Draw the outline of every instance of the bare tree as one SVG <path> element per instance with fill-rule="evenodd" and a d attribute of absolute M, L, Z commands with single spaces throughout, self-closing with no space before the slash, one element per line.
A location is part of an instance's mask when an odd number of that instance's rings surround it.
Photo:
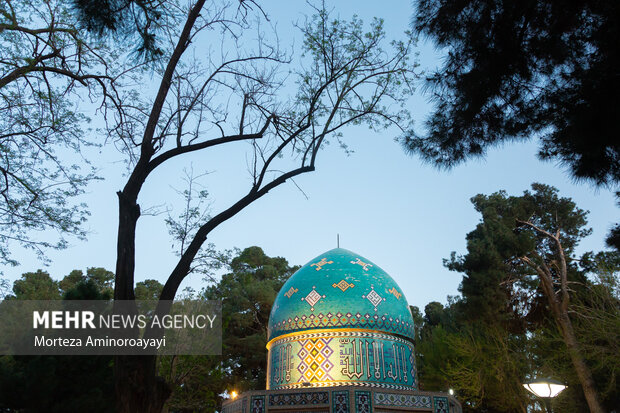
<path fill-rule="evenodd" d="M 0 264 L 18 264 L 10 255 L 10 245 L 17 244 L 33 249 L 43 258 L 46 248 L 62 248 L 66 246 L 65 234 L 71 234 L 83 239 L 85 234 L 82 225 L 88 215 L 85 204 L 71 202 L 95 176 L 87 161 L 79 158 L 82 147 L 94 143 L 86 137 L 83 128 L 88 119 L 76 109 L 77 102 L 86 100 L 104 110 L 115 107 L 118 101 L 111 69 L 113 60 L 103 43 L 83 35 L 64 2 L 56 0 L 0 0 L 0 141 Z M 30 236 L 33 231 L 41 232 L 47 230 L 57 231 L 59 237 Z M 68 158 L 76 159 L 74 163 L 66 162 Z"/>
<path fill-rule="evenodd" d="M 558 327 L 559 331 L 568 350 L 569 355 L 583 389 L 590 411 L 594 413 L 603 413 L 604 409 L 601 405 L 591 371 L 584 359 L 580 345 L 577 339 L 569 313 L 570 296 L 569 289 L 567 257 L 561 240 L 562 229 L 558 228 L 553 234 L 530 220 L 522 220 L 516 219 L 517 226 L 531 229 L 548 242 L 547 246 L 549 254 L 540 254 L 535 251 L 531 252 L 531 256 L 523 256 L 519 259 L 536 272 L 553 317 Z"/>
<path fill-rule="evenodd" d="M 365 123 L 375 130 L 391 127 L 404 134 L 412 125 L 404 104 L 412 91 L 411 82 L 415 77 L 409 57 L 413 41 L 408 33 L 405 40 L 392 42 L 384 51 L 385 34 L 380 20 L 375 19 L 366 33 L 359 18 L 351 21 L 331 20 L 325 8 L 314 8 L 314 16 L 298 27 L 303 35 L 303 55 L 298 57 L 283 53 L 276 44 L 270 44 L 263 30 L 266 15 L 256 2 L 242 1 L 236 9 L 216 1 L 197 0 L 178 13 L 186 19 L 177 28 L 171 24 L 167 32 L 172 44 L 164 66 L 157 74 L 160 80 L 156 96 L 147 104 L 137 103 L 125 111 L 124 123 L 119 123 L 112 133 L 130 158 L 130 171 L 125 187 L 118 192 L 119 214 L 115 292 L 115 300 L 134 300 L 135 237 L 140 211 L 138 199 L 142 188 L 156 169 L 174 159 L 241 141 L 249 143 L 251 184 L 245 193 L 232 205 L 205 218 L 185 244 L 177 264 L 165 282 L 160 300 L 172 300 L 210 234 L 218 226 L 273 189 L 298 176 L 315 170 L 320 149 L 330 139 L 340 140 L 345 127 Z M 117 409 L 121 412 L 159 412 L 169 393 L 168 387 L 156 375 L 154 357 L 117 357 L 115 362 Z"/>

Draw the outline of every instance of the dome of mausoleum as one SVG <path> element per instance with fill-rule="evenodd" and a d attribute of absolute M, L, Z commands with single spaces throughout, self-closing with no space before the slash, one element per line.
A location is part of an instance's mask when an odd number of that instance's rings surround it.
<path fill-rule="evenodd" d="M 384 271 L 370 260 L 345 249 L 337 248 L 320 255 L 293 274 L 281 289 L 274 303 L 269 321 L 268 336 L 269 341 L 286 333 L 321 328 L 349 328 L 368 329 L 401 335 L 413 340 L 413 322 L 407 301 L 395 281 Z"/>
<path fill-rule="evenodd" d="M 348 250 L 337 248 L 320 255 L 298 270 L 284 285 L 277 296 L 271 312 L 268 329 L 268 364 L 267 383 L 268 389 L 353 385 L 400 389 L 415 389 L 417 385 L 413 347 L 414 325 L 407 301 L 398 285 L 385 271 L 369 260 Z"/>

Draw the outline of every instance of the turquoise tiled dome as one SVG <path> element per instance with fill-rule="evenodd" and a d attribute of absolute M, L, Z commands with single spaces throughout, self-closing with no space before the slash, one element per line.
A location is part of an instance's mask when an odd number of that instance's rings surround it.
<path fill-rule="evenodd" d="M 269 340 L 294 332 L 318 329 L 341 329 L 370 330 L 392 334 L 407 338 L 413 341 L 414 331 L 413 321 L 408 304 L 399 286 L 388 274 L 375 264 L 362 256 L 345 249 L 337 248 L 321 254 L 300 269 L 284 284 L 275 301 L 270 317 L 268 329 Z"/>

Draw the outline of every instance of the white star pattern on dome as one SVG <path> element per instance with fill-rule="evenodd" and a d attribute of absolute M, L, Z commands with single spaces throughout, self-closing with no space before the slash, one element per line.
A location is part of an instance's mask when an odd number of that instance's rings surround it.
<path fill-rule="evenodd" d="M 314 306 L 321 298 L 325 298 L 325 295 L 322 295 L 318 293 L 315 289 L 316 288 L 314 285 L 312 291 L 305 297 L 300 300 L 305 301 L 311 306 L 311 311 L 314 311 Z"/>
<path fill-rule="evenodd" d="M 377 311 L 377 306 L 382 303 L 386 299 L 382 297 L 374 290 L 374 286 L 371 286 L 371 292 L 367 295 L 363 295 L 362 298 L 367 299 L 371 302 L 370 303 L 374 306 L 375 311 Z"/>

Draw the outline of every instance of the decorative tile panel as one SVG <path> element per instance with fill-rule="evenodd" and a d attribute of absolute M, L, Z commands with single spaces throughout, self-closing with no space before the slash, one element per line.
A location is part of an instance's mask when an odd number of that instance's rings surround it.
<path fill-rule="evenodd" d="M 317 314 L 304 314 L 300 317 L 284 319 L 276 322 L 272 320 L 272 326 L 282 332 L 281 333 L 306 329 L 344 327 L 375 329 L 385 330 L 409 337 L 413 337 L 414 325 L 410 320 L 396 317 L 391 320 L 387 317 L 383 318 L 376 314 L 372 315 L 368 313 L 344 314 L 338 317 L 331 313 L 321 313 Z"/>
<path fill-rule="evenodd" d="M 415 373 L 413 346 L 411 342 L 396 336 L 374 332 L 344 330 L 334 331 L 303 333 L 298 333 L 278 339 L 269 345 L 269 373 L 267 389 L 290 389 L 308 387 L 343 386 L 347 385 L 376 387 L 384 389 L 415 390 L 417 383 Z"/>
<path fill-rule="evenodd" d="M 371 392 L 369 391 L 355 391 L 355 413 L 372 413 L 372 407 Z"/>
<path fill-rule="evenodd" d="M 397 334 L 414 339 L 414 327 L 409 307 L 402 291 L 394 280 L 378 266 L 359 255 L 343 249 L 334 249 L 316 257 L 290 277 L 274 301 L 268 327 L 268 340 L 290 333 L 313 329 L 347 327 L 374 330 Z"/>
<path fill-rule="evenodd" d="M 398 292 L 395 287 L 392 287 L 388 292 L 392 294 L 399 300 L 402 295 L 402 293 Z"/>
<path fill-rule="evenodd" d="M 330 260 L 328 262 L 327 258 L 322 258 L 319 262 L 315 263 L 313 263 L 310 265 L 316 267 L 316 271 L 320 271 L 324 265 L 331 264 L 334 262 Z"/>
<path fill-rule="evenodd" d="M 349 283 L 345 280 L 343 279 L 338 283 L 336 283 L 332 284 L 332 287 L 337 288 L 344 292 L 345 291 L 349 288 L 353 288 L 355 285 L 351 283 Z"/>
<path fill-rule="evenodd" d="M 364 271 L 368 271 L 369 267 L 373 267 L 373 265 L 362 261 L 361 262 L 360 258 L 356 258 L 355 261 L 350 261 L 351 264 L 360 265 L 363 269 Z"/>
<path fill-rule="evenodd" d="M 399 394 L 397 393 L 388 393 L 374 392 L 374 401 L 375 405 L 406 407 L 419 408 L 432 408 L 432 400 L 430 396 L 424 395 Z"/>
<path fill-rule="evenodd" d="M 297 353 L 298 358 L 297 362 L 298 366 L 297 369 L 301 375 L 301 379 L 305 382 L 329 381 L 334 379 L 330 376 L 330 372 L 334 365 L 330 360 L 330 357 L 334 352 L 330 345 L 332 338 L 320 338 L 314 339 L 301 340 L 299 343 L 301 348 Z"/>
<path fill-rule="evenodd" d="M 327 296 L 319 294 L 315 289 L 315 287 L 313 287 L 306 297 L 301 298 L 302 301 L 306 301 L 311 307 L 310 310 L 314 312 L 314 308 L 315 304 L 321 300 L 321 298 L 325 298 Z"/>
<path fill-rule="evenodd" d="M 434 413 L 449 413 L 449 408 L 448 399 L 447 397 L 443 397 L 435 396 L 434 398 L 433 396 L 434 406 Z"/>
<path fill-rule="evenodd" d="M 328 404 L 329 402 L 328 392 L 305 392 L 307 393 L 273 394 L 269 395 L 269 406 L 282 406 L 305 405 Z"/>
<path fill-rule="evenodd" d="M 332 391 L 332 413 L 349 413 L 349 391 Z"/>
<path fill-rule="evenodd" d="M 251 401 L 250 412 L 253 413 L 264 413 L 265 411 L 265 396 L 263 395 L 256 395 L 258 396 L 253 396 L 251 397 Z"/>

